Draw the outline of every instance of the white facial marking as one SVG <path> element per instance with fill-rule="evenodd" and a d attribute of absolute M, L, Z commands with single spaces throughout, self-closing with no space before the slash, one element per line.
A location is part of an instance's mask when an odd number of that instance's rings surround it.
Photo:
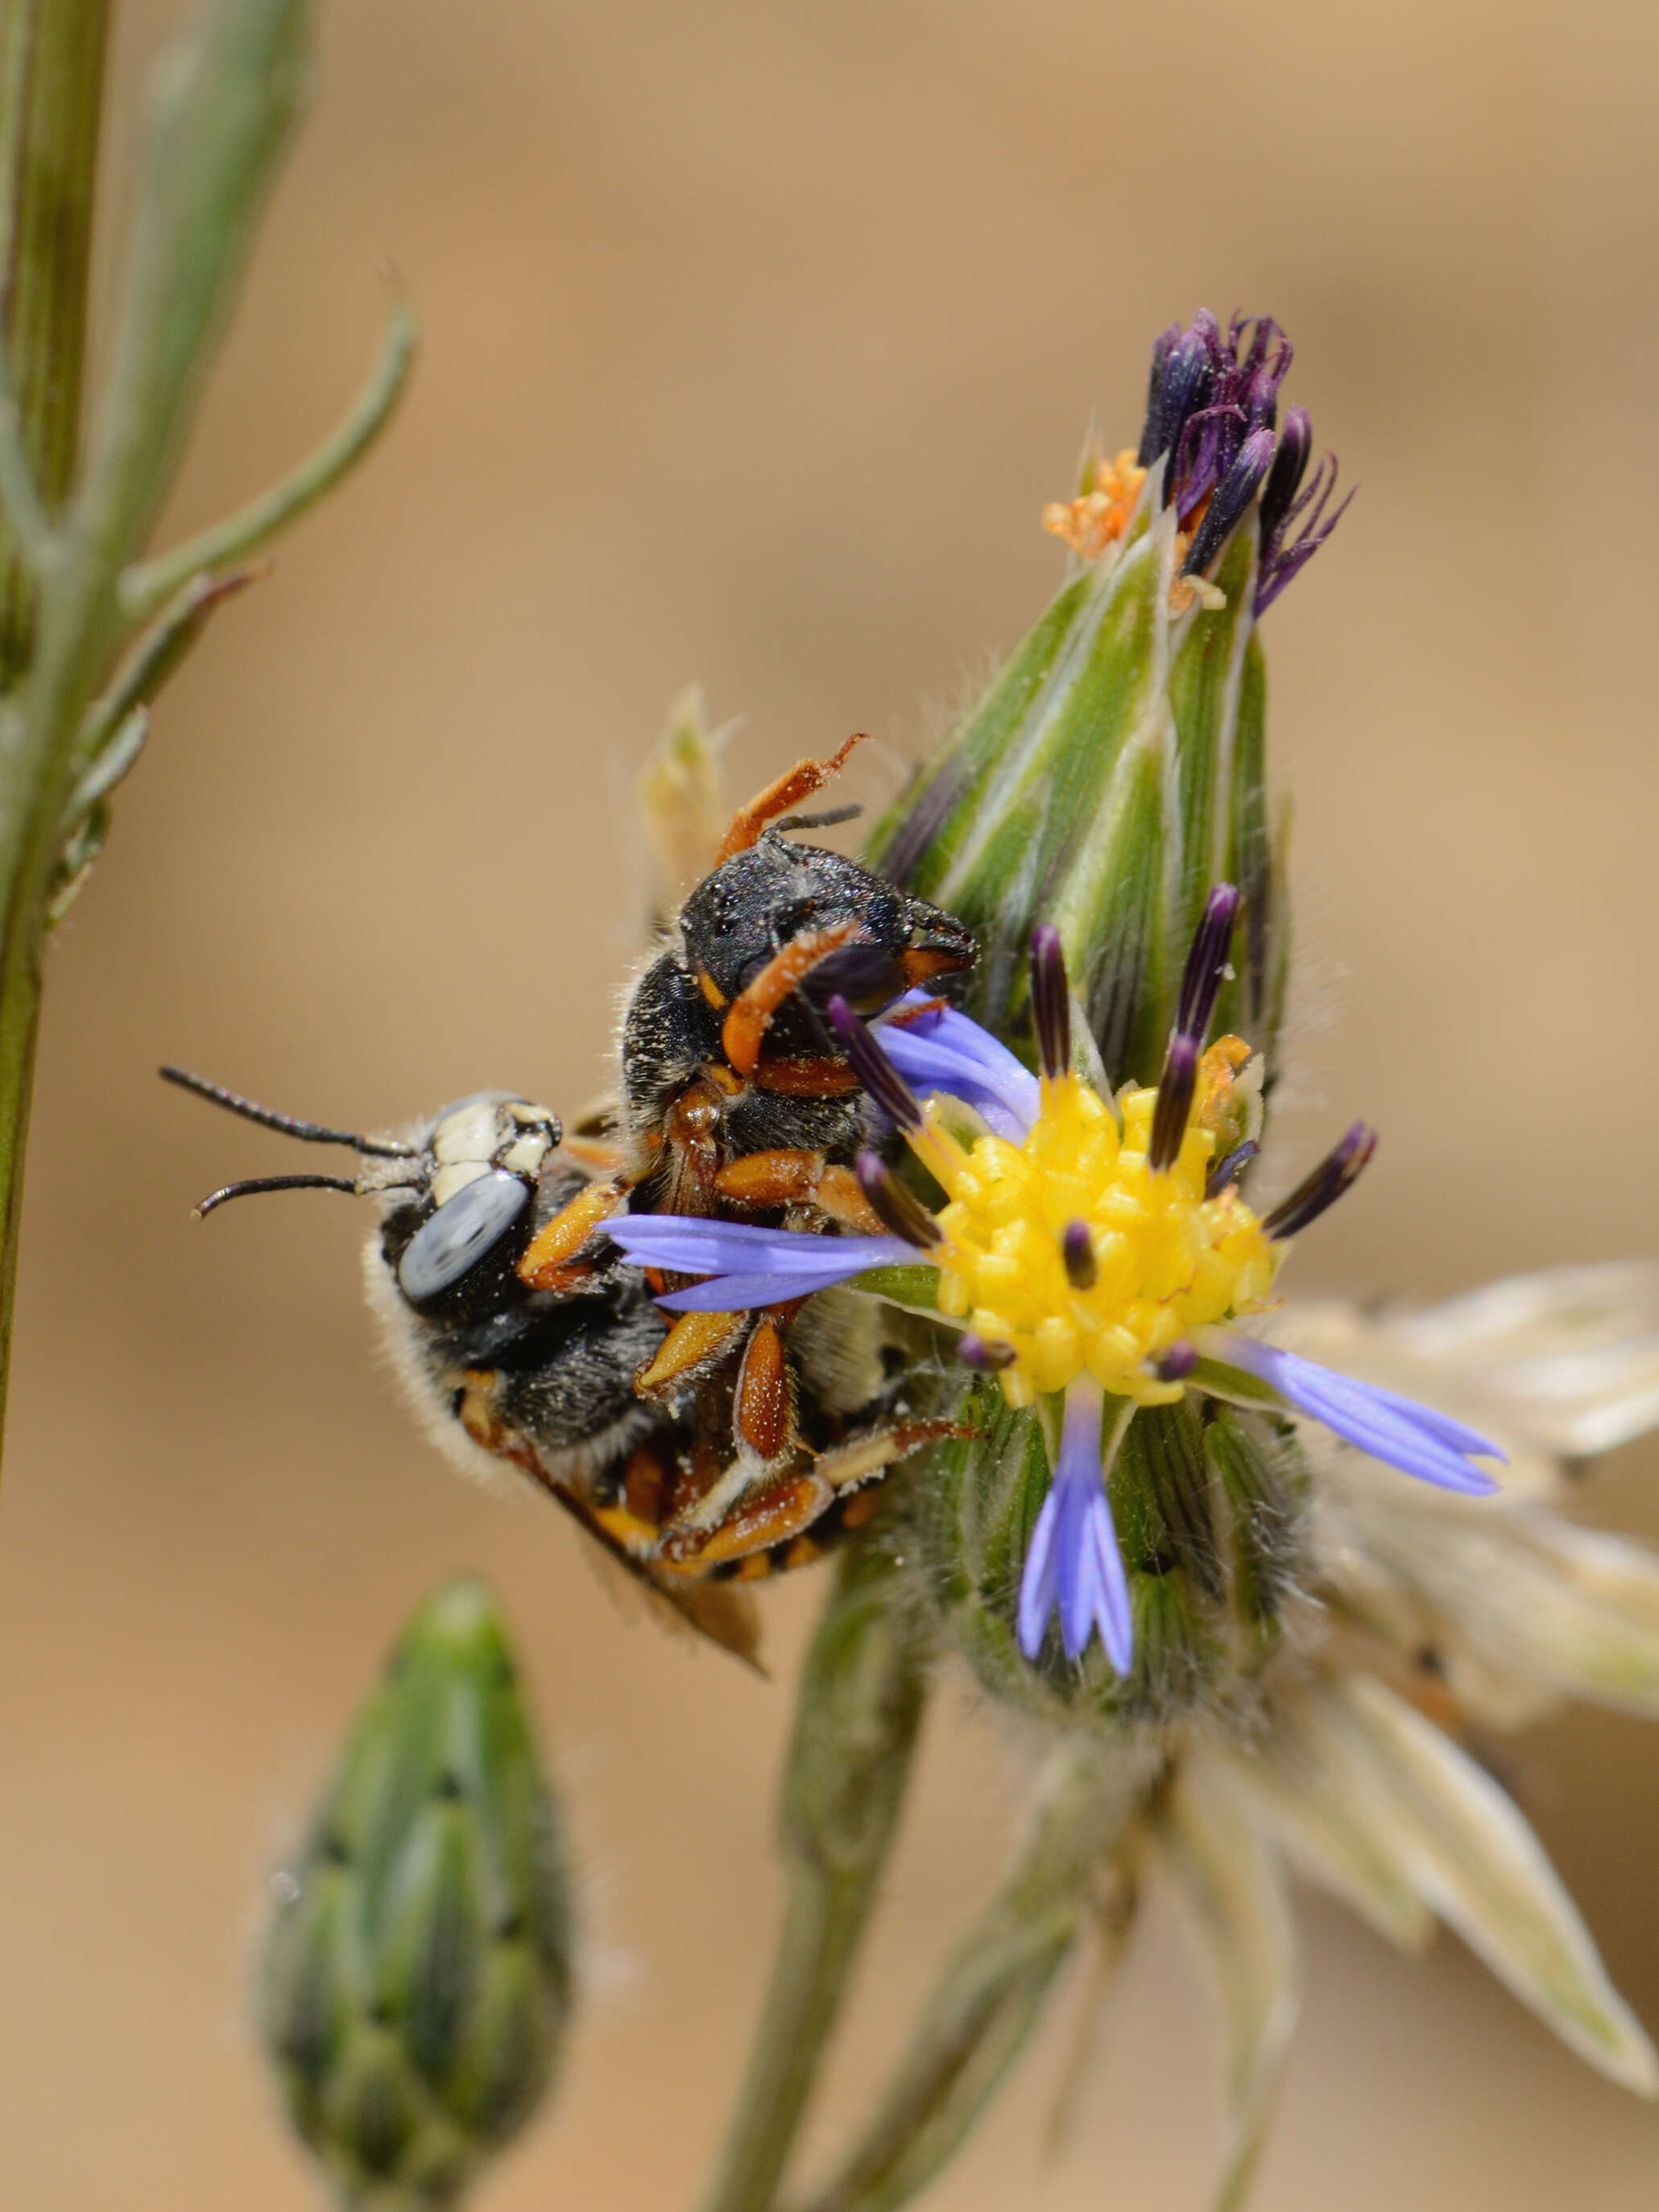
<path fill-rule="evenodd" d="M 532 1176 L 536 1175 L 550 1146 L 545 1133 L 537 1132 L 521 1136 L 497 1157 L 497 1165 L 515 1173 Z"/>
<path fill-rule="evenodd" d="M 466 1159 L 440 1167 L 433 1176 L 430 1188 L 434 1205 L 441 1207 L 468 1185 L 477 1181 L 491 1172 L 487 1160 Z"/>
<path fill-rule="evenodd" d="M 481 1100 L 453 1111 L 436 1127 L 432 1146 L 434 1158 L 442 1164 L 461 1162 L 488 1163 L 498 1140 L 499 1111 L 494 1101 Z"/>

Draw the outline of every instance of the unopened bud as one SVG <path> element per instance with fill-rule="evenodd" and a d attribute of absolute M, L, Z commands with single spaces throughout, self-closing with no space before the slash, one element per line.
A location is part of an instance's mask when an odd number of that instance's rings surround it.
<path fill-rule="evenodd" d="M 1282 826 L 1271 820 L 1265 763 L 1265 671 L 1255 620 L 1334 527 L 1328 472 L 1304 483 L 1312 436 L 1304 414 L 1292 409 L 1279 428 L 1278 398 L 1291 350 L 1271 318 L 1223 328 L 1202 314 L 1158 340 L 1139 452 L 1092 455 L 1078 499 L 1047 509 L 1044 520 L 1079 556 L 1060 593 L 875 831 L 870 857 L 883 873 L 960 916 L 981 938 L 984 956 L 964 994 L 966 1009 L 1036 1060 L 1024 956 L 1035 925 L 1053 924 L 1109 1080 L 1154 1084 L 1176 1012 L 1183 963 L 1213 884 L 1237 884 L 1242 904 L 1237 952 L 1213 1010 L 1216 1030 L 1243 1032 L 1264 1054 L 1270 1079 L 1282 1015 L 1288 941 Z"/>
<path fill-rule="evenodd" d="M 539 1770 L 527 1711 L 501 1617 L 488 1591 L 464 1578 L 444 1585 L 415 1615 L 356 1721 L 300 1857 L 287 1875 L 262 1966 L 261 2023 L 296 2128 L 349 2205 L 441 2207 L 453 2202 L 484 2160 L 521 2127 L 549 2085 L 570 2006 L 572 1936 L 565 1860 L 554 1806 Z"/>

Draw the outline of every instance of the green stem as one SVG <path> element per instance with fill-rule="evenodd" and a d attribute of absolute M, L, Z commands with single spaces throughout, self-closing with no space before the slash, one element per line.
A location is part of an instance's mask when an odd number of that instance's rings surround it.
<path fill-rule="evenodd" d="M 855 1875 L 838 1879 L 815 1868 L 790 1870 L 783 1927 L 779 1936 L 769 1987 L 751 2046 L 751 2058 L 717 2179 L 706 2202 L 705 2212 L 768 2212 L 793 2144 L 840 2006 L 872 1900 L 873 1883 Z"/>
<path fill-rule="evenodd" d="M 145 618 L 196 576 L 244 557 L 271 541 L 297 517 L 324 497 L 361 459 L 390 420 L 412 368 L 417 334 L 415 319 L 408 306 L 399 301 L 392 309 L 379 357 L 352 410 L 331 436 L 284 479 L 234 514 L 179 546 L 130 569 L 121 580 L 123 610 L 131 618 Z"/>
<path fill-rule="evenodd" d="M 1013 1869 L 979 1922 L 953 1954 L 920 2021 L 896 2075 L 862 2136 L 829 2186 L 811 2201 L 811 2212 L 890 2212 L 924 2188 L 961 2147 L 1023 2046 L 1103 1880 L 1109 1856 L 1145 1790 L 1146 1765 L 1127 1746 L 1115 1753 L 1089 1736 L 1063 1741 L 1052 1754 L 1030 1829 Z"/>
<path fill-rule="evenodd" d="M 897 1826 L 924 1705 L 926 1653 L 891 1561 L 872 1547 L 848 1556 L 804 1669 L 781 1803 L 782 1844 L 789 1881 L 785 1920 L 744 2081 L 703 2212 L 768 2212 L 798 2133 Z"/>
<path fill-rule="evenodd" d="M 76 460 L 95 169 L 107 28 L 107 0 L 6 0 L 0 10 L 0 319 L 16 439 L 42 507 L 54 513 L 67 496 Z M 15 1299 L 22 1180 L 40 1011 L 46 882 L 37 865 L 40 822 L 30 823 L 30 744 L 13 696 L 0 708 L 0 825 L 7 848 L 0 890 L 0 1430 L 3 1424 Z M 12 695 L 32 653 L 34 590 L 12 527 L 0 520 L 0 690 Z"/>
<path fill-rule="evenodd" d="M 76 749 L 87 713 L 131 626 L 117 597 L 121 572 L 137 556 L 166 495 L 196 397 L 236 288 L 283 147 L 306 93 L 311 0 L 216 0 L 196 33 L 167 52 L 152 78 L 137 216 L 114 319 L 112 364 L 82 469 L 75 467 L 82 343 L 101 64 L 106 0 L 0 0 L 0 258 L 9 316 L 8 355 L 22 449 L 8 464 L 15 511 L 25 468 L 54 527 L 49 545 L 35 547 L 30 618 L 0 707 L 0 1419 L 3 1415 L 29 1095 L 48 915 L 62 849 L 66 803 L 86 765 Z M 3 550 L 15 566 L 23 554 L 13 519 Z"/>
<path fill-rule="evenodd" d="M 78 447 L 88 273 L 104 63 L 107 41 L 108 0 L 4 0 L 0 10 L 0 325 L 5 331 L 6 368 L 34 483 L 48 513 L 60 507 L 72 482 Z M 10 530 L 0 531 L 0 688 L 9 690 L 28 659 L 33 600 L 31 582 Z"/>
<path fill-rule="evenodd" d="M 0 957 L 0 1203 L 4 1206 L 0 1220 L 0 1424 L 3 1423 L 11 1340 L 23 1185 L 22 1167 L 27 1146 L 40 1000 L 40 944 L 11 927 L 9 916 Z"/>

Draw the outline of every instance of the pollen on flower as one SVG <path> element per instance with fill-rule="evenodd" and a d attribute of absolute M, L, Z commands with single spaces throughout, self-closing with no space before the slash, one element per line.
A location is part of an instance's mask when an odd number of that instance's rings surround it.
<path fill-rule="evenodd" d="M 1192 514 L 1190 526 L 1176 530 L 1174 541 L 1174 573 L 1167 599 L 1171 615 L 1179 618 L 1197 601 L 1208 611 L 1219 611 L 1226 606 L 1226 595 L 1219 587 L 1200 575 L 1186 572 L 1185 562 L 1212 502 L 1207 495 Z"/>
<path fill-rule="evenodd" d="M 1109 460 L 1100 452 L 1092 456 L 1085 473 L 1085 489 L 1071 501 L 1050 502 L 1042 509 L 1042 528 L 1059 537 L 1083 559 L 1097 558 L 1125 533 L 1148 471 L 1137 462 L 1134 448 L 1124 448 Z"/>
<path fill-rule="evenodd" d="M 1158 1373 L 1159 1358 L 1199 1328 L 1260 1310 L 1270 1300 L 1279 1249 L 1233 1185 L 1206 1199 L 1206 1182 L 1218 1143 L 1210 1101 L 1234 1080 L 1226 1054 L 1206 1054 L 1178 1154 L 1167 1170 L 1153 1170 L 1147 1157 L 1158 1091 L 1126 1088 L 1114 1109 L 1073 1073 L 1043 1080 L 1040 1113 L 1023 1144 L 987 1134 L 966 1149 L 945 1130 L 935 1103 L 910 1141 L 948 1194 L 938 1223 L 940 1311 L 963 1320 L 979 1340 L 1012 1356 L 996 1376 L 1006 1398 L 1018 1407 L 1088 1375 L 1103 1389 L 1146 1406 L 1180 1399 L 1185 1382 Z M 1093 1269 L 1077 1263 L 1084 1231 Z"/>

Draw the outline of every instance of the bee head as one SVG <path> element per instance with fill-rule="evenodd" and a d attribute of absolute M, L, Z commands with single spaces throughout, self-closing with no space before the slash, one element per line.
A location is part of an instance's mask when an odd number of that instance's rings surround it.
<path fill-rule="evenodd" d="M 559 1118 L 544 1105 L 502 1093 L 478 1093 L 444 1109 L 410 1139 L 365 1136 L 281 1114 L 185 1071 L 169 1066 L 161 1075 L 228 1110 L 303 1142 L 343 1146 L 357 1152 L 363 1165 L 356 1176 L 301 1174 L 247 1179 L 221 1187 L 199 1203 L 196 1214 L 203 1218 L 231 1199 L 279 1189 L 322 1188 L 378 1198 L 401 1218 L 395 1269 L 399 1287 L 412 1304 L 420 1304 L 446 1294 L 492 1251 L 526 1212 L 546 1158 L 562 1141 Z"/>
<path fill-rule="evenodd" d="M 780 951 L 799 938 L 851 925 L 848 939 L 815 966 L 802 988 L 822 1003 L 835 994 L 870 1012 L 890 1000 L 906 988 L 972 965 L 978 954 L 975 939 L 956 918 L 902 891 L 843 854 L 788 841 L 774 828 L 706 878 L 688 899 L 679 918 L 684 957 L 714 1005 L 736 1000 Z"/>

